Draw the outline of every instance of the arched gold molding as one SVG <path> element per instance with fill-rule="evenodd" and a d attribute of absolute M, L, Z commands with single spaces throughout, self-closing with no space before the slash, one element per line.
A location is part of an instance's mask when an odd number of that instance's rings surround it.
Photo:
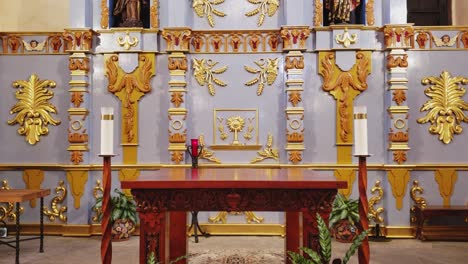
<path fill-rule="evenodd" d="M 67 194 L 67 190 L 65 186 L 64 180 L 60 180 L 57 187 L 55 188 L 55 192 L 57 195 L 51 201 L 51 210 L 50 210 L 45 206 L 42 208 L 44 215 L 48 216 L 50 221 L 54 222 L 57 217 L 63 222 L 67 223 L 67 217 L 65 213 L 67 212 L 67 206 L 61 206 L 65 199 Z"/>
<path fill-rule="evenodd" d="M 406 193 L 407 186 L 410 180 L 410 170 L 406 169 L 392 169 L 394 170 L 389 170 L 387 176 L 389 182 L 392 188 L 392 193 L 396 200 L 396 209 L 401 210 L 403 206 L 403 198 L 405 197 Z"/>
<path fill-rule="evenodd" d="M 450 201 L 451 197 L 453 194 L 454 189 L 458 176 L 457 170 L 453 169 L 441 169 L 435 171 L 435 179 L 439 186 L 439 190 L 440 194 L 443 199 L 444 206 L 450 206 Z"/>
<path fill-rule="evenodd" d="M 44 178 L 44 171 L 35 169 L 30 169 L 32 170 L 24 170 L 23 173 L 23 180 L 25 184 L 27 189 L 41 189 L 41 183 L 43 182 Z M 35 208 L 36 204 L 36 199 L 32 199 L 34 200 L 30 200 L 30 204 L 31 208 Z"/>
<path fill-rule="evenodd" d="M 85 189 L 86 184 L 88 179 L 88 171 L 67 171 L 67 180 L 71 189 L 71 193 L 74 199 L 74 205 L 75 209 L 79 209 L 80 207 L 80 201 Z"/>
<path fill-rule="evenodd" d="M 334 176 L 335 176 L 337 180 L 346 181 L 348 187 L 345 189 L 339 189 L 339 192 L 348 198 L 351 195 L 354 183 L 356 178 L 355 171 L 356 170 L 350 169 L 338 169 L 334 171 Z"/>

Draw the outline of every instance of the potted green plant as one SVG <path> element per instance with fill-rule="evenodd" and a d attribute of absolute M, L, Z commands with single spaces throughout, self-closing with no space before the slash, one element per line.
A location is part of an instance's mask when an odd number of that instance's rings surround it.
<path fill-rule="evenodd" d="M 332 231 L 333 235 L 337 241 L 342 242 L 350 243 L 357 235 L 357 228 L 355 223 L 358 222 L 360 217 L 358 211 L 358 200 L 348 199 L 344 196 L 342 194 L 338 194 L 335 199 L 333 205 L 329 220 L 329 227 Z"/>
<path fill-rule="evenodd" d="M 137 218 L 136 205 L 134 200 L 132 196 L 128 196 L 120 190 L 116 189 L 113 191 L 117 194 L 111 197 L 110 204 L 111 202 L 111 220 L 112 228 L 111 237 L 113 241 L 121 241 L 128 240 L 130 236 L 135 230 L 135 226 L 137 222 Z M 93 210 L 97 209 L 100 213 L 98 218 L 100 222 L 102 218 L 102 202 L 103 196 L 96 198 L 96 203 L 93 207 Z"/>
<path fill-rule="evenodd" d="M 332 251 L 331 244 L 331 234 L 324 221 L 318 213 L 317 216 L 318 226 L 319 232 L 319 236 L 320 252 L 317 252 L 309 248 L 299 248 L 307 254 L 307 256 L 304 256 L 295 252 L 288 252 L 288 257 L 290 261 L 294 264 L 326 264 L 330 263 Z M 332 261 L 333 264 L 346 264 L 349 260 L 355 253 L 367 235 L 367 230 L 355 237 L 350 247 L 342 259 L 337 258 Z"/>

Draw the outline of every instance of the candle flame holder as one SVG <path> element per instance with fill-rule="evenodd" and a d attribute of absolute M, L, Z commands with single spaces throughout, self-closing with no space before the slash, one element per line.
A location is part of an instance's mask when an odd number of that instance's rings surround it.
<path fill-rule="evenodd" d="M 203 148 L 203 146 L 198 145 L 196 146 L 188 145 L 186 149 L 186 150 L 190 156 L 192 160 L 192 168 L 198 168 L 198 160 L 202 152 Z M 196 153 L 192 153 L 195 152 L 196 150 Z"/>

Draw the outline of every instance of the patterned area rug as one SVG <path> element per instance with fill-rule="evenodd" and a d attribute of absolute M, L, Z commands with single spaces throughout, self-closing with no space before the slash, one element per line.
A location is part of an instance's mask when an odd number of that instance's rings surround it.
<path fill-rule="evenodd" d="M 284 259 L 283 252 L 277 252 L 261 250 L 254 251 L 254 250 L 249 251 L 247 250 L 232 250 L 212 251 L 206 250 L 208 251 L 199 252 L 191 254 L 188 259 L 188 264 L 280 264 L 284 263 Z"/>

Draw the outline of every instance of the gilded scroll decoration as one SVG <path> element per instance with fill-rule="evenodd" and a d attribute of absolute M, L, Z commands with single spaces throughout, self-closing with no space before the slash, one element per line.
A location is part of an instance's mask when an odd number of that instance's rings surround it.
<path fill-rule="evenodd" d="M 150 9 L 150 13 L 151 25 L 152 28 L 159 28 L 159 0 L 153 0 L 153 4 Z"/>
<path fill-rule="evenodd" d="M 213 217 L 209 217 L 208 221 L 211 223 L 216 223 L 221 222 L 222 224 L 226 224 L 227 222 L 228 215 L 239 215 L 243 213 L 244 213 L 245 219 L 248 224 L 255 223 L 263 223 L 264 221 L 264 217 L 257 216 L 254 212 L 250 211 L 240 212 L 230 212 L 222 211 L 217 214 L 217 215 Z"/>
<path fill-rule="evenodd" d="M 62 222 L 66 222 L 68 217 L 64 214 L 68 211 L 66 206 L 61 206 L 61 205 L 64 201 L 66 197 L 67 193 L 66 187 L 64 185 L 64 181 L 60 179 L 59 183 L 59 187 L 58 185 L 55 189 L 55 193 L 57 194 L 51 201 L 51 210 L 50 210 L 45 206 L 42 208 L 44 215 L 48 216 L 50 221 L 54 222 L 56 218 L 59 218 Z"/>
<path fill-rule="evenodd" d="M 381 182 L 377 180 L 374 186 L 371 190 L 371 194 L 377 193 L 376 196 L 371 197 L 369 200 L 369 218 L 373 220 L 376 223 L 383 223 L 384 219 L 381 215 L 384 211 L 383 207 L 378 208 L 374 208 L 374 206 L 382 200 L 384 193 L 383 189 L 381 186 Z"/>
<path fill-rule="evenodd" d="M 357 34 L 349 34 L 348 30 L 349 29 L 345 28 L 343 33 L 341 34 L 337 34 L 335 38 L 335 42 L 336 40 L 337 44 L 341 44 L 344 48 L 348 48 L 350 45 L 355 43 L 358 41 L 358 37 Z"/>
<path fill-rule="evenodd" d="M 51 115 L 51 113 L 57 114 L 57 108 L 48 101 L 53 98 L 54 94 L 52 91 L 47 89 L 47 87 L 54 88 L 56 87 L 56 82 L 51 80 L 40 80 L 36 74 L 32 74 L 28 80 L 18 80 L 12 83 L 14 88 L 20 88 L 15 94 L 18 101 L 10 110 L 10 114 L 17 113 L 15 117 L 7 122 L 11 125 L 19 124 L 18 133 L 25 136 L 25 140 L 31 145 L 35 145 L 40 139 L 40 137 L 49 133 L 48 124 L 58 126 L 62 121 L 54 119 Z"/>
<path fill-rule="evenodd" d="M 214 5 L 218 5 L 224 3 L 225 0 L 193 0 L 193 4 L 192 6 L 196 14 L 201 18 L 206 17 L 210 26 L 214 27 L 215 23 L 214 20 L 213 15 L 220 17 L 223 17 L 227 15 L 225 13 L 218 10 L 213 7 Z"/>
<path fill-rule="evenodd" d="M 100 180 L 96 180 L 96 184 L 94 188 L 93 189 L 93 196 L 96 200 L 97 199 L 103 195 L 103 188 Z M 95 213 L 96 214 L 92 217 L 92 221 L 95 222 L 99 222 L 100 215 L 102 214 L 102 207 L 93 207 L 93 209 L 92 209 Z"/>
<path fill-rule="evenodd" d="M 440 78 L 432 76 L 422 80 L 422 84 L 426 85 L 430 84 L 431 86 L 425 89 L 425 95 L 431 98 L 431 99 L 422 105 L 420 112 L 428 111 L 425 117 L 417 119 L 418 123 L 422 124 L 430 122 L 429 132 L 432 134 L 438 134 L 440 139 L 444 144 L 448 144 L 452 141 L 454 134 L 461 134 L 463 130 L 461 123 L 468 121 L 468 119 L 463 111 L 468 109 L 468 103 L 464 102 L 463 97 L 466 92 L 465 88 L 461 87 L 460 84 L 464 85 L 468 84 L 468 78 L 462 77 L 452 77 L 447 71 L 443 71 L 440 76 Z"/>
<path fill-rule="evenodd" d="M 201 135 L 199 137 L 199 143 L 202 148 L 203 146 L 199 159 L 203 159 L 220 164 L 221 162 L 221 160 L 214 156 L 214 152 L 207 149 L 207 148 L 204 137 L 205 136 Z"/>
<path fill-rule="evenodd" d="M 250 86 L 254 85 L 254 84 L 258 83 L 257 91 L 257 95 L 260 96 L 263 92 L 265 85 L 267 84 L 271 86 L 275 81 L 278 75 L 278 68 L 279 58 L 274 59 L 266 59 L 268 60 L 261 59 L 253 62 L 260 68 L 256 69 L 245 65 L 244 69 L 250 73 L 259 75 L 257 77 L 245 83 L 245 85 Z"/>
<path fill-rule="evenodd" d="M 117 40 L 117 44 L 122 47 L 127 51 L 131 49 L 131 47 L 135 47 L 137 46 L 139 42 L 138 38 L 134 36 L 132 37 L 131 37 L 129 32 L 128 31 L 125 33 L 125 37 L 119 36 Z"/>
<path fill-rule="evenodd" d="M 275 14 L 278 9 L 280 4 L 280 0 L 247 0 L 250 4 L 258 5 L 255 9 L 246 13 L 245 15 L 249 17 L 259 14 L 259 16 L 257 22 L 258 27 L 262 26 L 262 25 L 267 14 L 270 18 L 271 17 Z"/>
<path fill-rule="evenodd" d="M 102 29 L 107 29 L 109 25 L 109 10 L 107 4 L 107 0 L 101 0 L 101 16 L 100 25 Z"/>
<path fill-rule="evenodd" d="M 404 54 L 402 57 L 393 55 L 394 54 L 389 54 L 387 57 L 387 69 L 390 69 L 398 67 L 403 68 L 407 68 L 408 66 L 408 60 L 407 62 L 408 55 Z"/>
<path fill-rule="evenodd" d="M 373 26 L 375 22 L 374 7 L 374 0 L 368 0 L 366 4 L 366 15 L 367 25 L 369 26 Z"/>
<path fill-rule="evenodd" d="M 15 222 L 17 215 L 16 216 L 15 204 L 11 202 L 9 203 L 5 203 L 5 206 L 0 206 L 0 221 L 4 221 L 7 219 L 8 221 Z M 9 190 L 11 189 L 6 179 L 2 181 L 2 187 L 1 185 L 0 190 Z M 20 207 L 19 211 L 21 215 L 24 211 L 24 207 Z"/>
<path fill-rule="evenodd" d="M 426 199 L 420 196 L 417 194 L 421 195 L 424 193 L 424 189 L 420 186 L 418 180 L 414 180 L 413 182 L 413 186 L 410 191 L 410 194 L 411 198 L 415 204 L 415 205 L 411 207 L 411 223 L 416 223 L 417 219 L 418 218 L 414 215 L 416 210 L 415 207 L 417 206 L 421 208 L 425 208 L 427 205 Z"/>
<path fill-rule="evenodd" d="M 259 156 L 250 161 L 251 164 L 256 163 L 262 161 L 266 159 L 273 159 L 278 161 L 279 157 L 279 154 L 278 149 L 276 149 L 272 148 L 273 142 L 273 136 L 270 134 L 268 134 L 266 148 L 265 148 L 262 150 L 257 152 Z"/>
<path fill-rule="evenodd" d="M 323 20 L 323 7 L 322 0 L 315 0 L 314 17 L 314 25 L 315 27 L 319 27 L 322 26 Z"/>
<path fill-rule="evenodd" d="M 227 71 L 228 67 L 226 66 L 222 67 L 218 69 L 212 69 L 220 62 L 215 62 L 210 59 L 206 60 L 207 59 L 201 59 L 199 60 L 194 58 L 193 61 L 194 76 L 201 87 L 207 84 L 210 95 L 214 96 L 216 91 L 215 92 L 214 84 L 224 87 L 228 85 L 222 81 L 214 76 L 214 74 L 221 74 Z"/>

